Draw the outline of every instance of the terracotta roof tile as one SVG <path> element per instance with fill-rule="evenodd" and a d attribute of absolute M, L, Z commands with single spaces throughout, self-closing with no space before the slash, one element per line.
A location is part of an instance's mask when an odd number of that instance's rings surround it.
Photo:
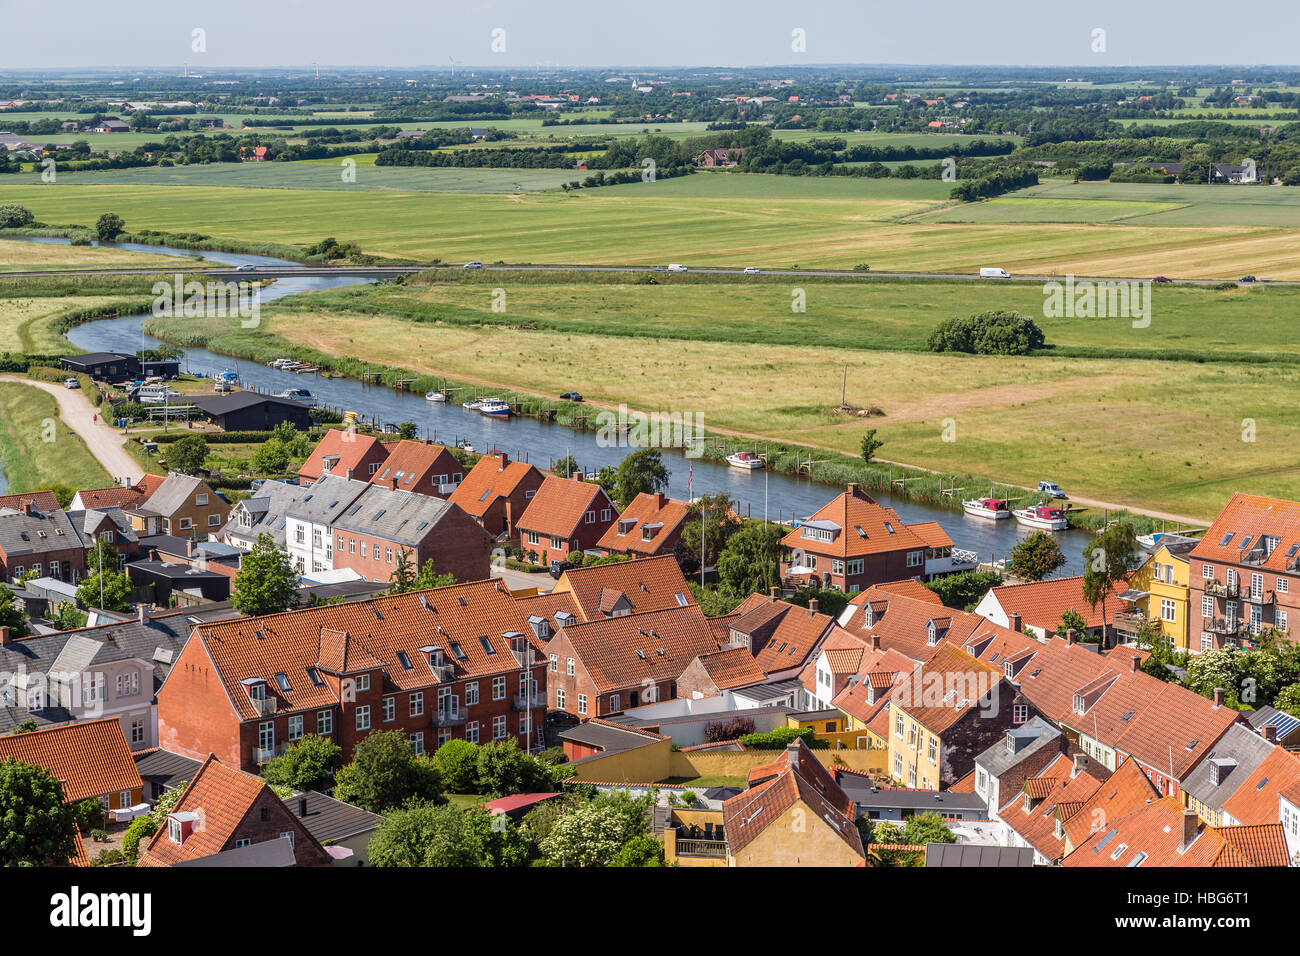
<path fill-rule="evenodd" d="M 713 682 L 718 688 L 725 690 L 760 683 L 765 679 L 765 675 L 746 647 L 724 647 L 720 650 L 699 655 L 698 659 Z"/>
<path fill-rule="evenodd" d="M 570 539 L 583 522 L 588 512 L 595 512 L 594 523 L 603 530 L 617 517 L 617 509 L 599 484 L 548 475 L 515 524 L 519 529 L 547 536 L 555 536 Z M 599 515 L 603 510 L 610 510 L 612 517 L 604 522 Z"/>
<path fill-rule="evenodd" d="M 1281 793 L 1294 801 L 1296 794 L 1287 792 L 1300 787 L 1300 758 L 1278 746 L 1242 782 L 1241 786 L 1223 803 L 1222 810 L 1240 824 L 1261 824 L 1278 822 L 1280 812 L 1278 797 Z"/>
<path fill-rule="evenodd" d="M 56 510 L 60 507 L 58 501 L 53 491 L 43 490 L 29 492 L 0 495 L 0 508 L 10 508 L 21 511 L 27 503 L 34 503 L 38 511 L 47 511 Z M 125 491 L 128 489 L 107 489 Z"/>
<path fill-rule="evenodd" d="M 1300 502 L 1239 493 L 1234 493 L 1189 556 L 1214 563 L 1240 564 L 1245 553 L 1257 551 L 1263 560 L 1257 567 L 1278 572 L 1294 570 L 1299 550 L 1292 554 L 1293 549 L 1300 544 Z M 1279 539 L 1265 558 L 1266 539 Z"/>
<path fill-rule="evenodd" d="M 688 503 L 657 494 L 642 493 L 636 496 L 609 527 L 596 546 L 613 553 L 631 552 L 648 555 L 656 554 L 676 537 L 684 523 L 690 507 Z"/>
<path fill-rule="evenodd" d="M 1080 614 L 1088 627 L 1100 627 L 1102 623 L 1102 606 L 1100 601 L 1094 610 L 1084 598 L 1081 575 L 1034 582 L 994 587 L 991 591 L 1006 614 L 1019 613 L 1024 624 L 1054 631 L 1059 628 L 1062 615 L 1067 610 L 1073 610 Z M 1116 599 L 1106 601 L 1106 610 L 1111 619 L 1121 603 Z"/>
<path fill-rule="evenodd" d="M 325 473 L 324 462 L 326 458 L 336 459 L 330 464 L 329 473 L 345 477 L 349 469 L 356 470 L 368 456 L 382 461 L 387 447 L 373 436 L 360 434 L 354 431 L 333 428 L 327 430 L 321 440 L 308 456 L 297 472 L 303 481 L 314 482 Z M 366 480 L 369 476 L 358 473 L 353 476 L 360 480 Z"/>
<path fill-rule="evenodd" d="M 979 701 L 993 690 L 1002 680 L 998 670 L 977 660 L 950 643 L 939 648 L 931 658 L 901 680 L 891 695 L 891 702 L 937 736 L 980 707 Z M 940 687 L 943 695 L 935 700 Z"/>
<path fill-rule="evenodd" d="M 409 440 L 404 440 L 384 446 L 389 450 L 387 456 L 369 481 L 374 484 L 390 488 L 407 491 L 428 495 L 438 495 L 441 476 L 447 483 L 453 481 L 456 474 L 463 474 L 465 469 L 448 448 L 440 444 Z M 365 475 L 356 475 L 364 480 Z"/>
<path fill-rule="evenodd" d="M 522 462 L 508 461 L 503 468 L 500 456 L 485 455 L 477 462 L 448 499 L 473 516 L 482 517 L 499 498 L 511 496 L 522 481 L 530 477 L 540 486 L 543 474 L 532 465 Z"/>
<path fill-rule="evenodd" d="M 147 497 L 142 491 L 135 487 L 114 486 L 109 488 L 81 490 L 79 494 L 81 502 L 86 509 L 98 509 L 113 508 L 132 509 L 140 507 Z"/>
<path fill-rule="evenodd" d="M 625 615 L 573 625 L 562 629 L 599 693 L 637 686 L 645 682 L 677 679 L 688 664 L 698 656 L 719 649 L 707 620 L 697 605 Z"/>
<path fill-rule="evenodd" d="M 622 595 L 634 612 L 670 609 L 695 604 L 695 599 L 675 558 L 671 555 L 660 556 L 565 570 L 552 594 L 569 593 L 579 608 L 579 621 L 594 621 L 606 617 L 606 604 L 615 600 L 615 595 Z"/>
<path fill-rule="evenodd" d="M 63 783 L 64 800 L 70 803 L 94 797 L 142 788 L 143 784 L 117 718 L 79 721 L 33 732 L 0 736 L 0 761 L 12 758 L 24 763 L 43 767 Z"/>
<path fill-rule="evenodd" d="M 880 505 L 866 493 L 859 490 L 855 493 L 843 492 L 811 515 L 803 522 L 827 522 L 838 527 L 831 542 L 804 536 L 802 527 L 794 529 L 783 538 L 782 545 L 787 548 L 844 558 L 927 547 L 927 540 L 912 527 L 904 523 L 894 510 Z M 924 533 L 934 540 L 939 539 L 933 528 L 926 528 Z M 948 546 L 953 543 L 940 531 Z"/>

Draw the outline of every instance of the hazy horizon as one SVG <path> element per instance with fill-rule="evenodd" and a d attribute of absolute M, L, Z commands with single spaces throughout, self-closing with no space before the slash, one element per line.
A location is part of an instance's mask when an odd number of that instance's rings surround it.
<path fill-rule="evenodd" d="M 744 7 L 673 0 L 598 5 L 552 0 L 543 6 L 512 0 L 473 0 L 461 3 L 378 0 L 361 6 L 350 0 L 225 0 L 219 7 L 162 0 L 133 0 L 110 7 L 91 0 L 68 0 L 53 10 L 22 0 L 0 0 L 0 18 L 9 41 L 0 71 L 131 70 L 307 69 L 407 69 L 456 70 L 749 68 L 815 66 L 969 66 L 1054 68 L 1235 66 L 1284 68 L 1295 55 L 1291 27 L 1300 26 L 1300 12 L 1277 3 L 1251 8 L 1251 22 L 1228 30 L 1221 4 L 1188 0 L 1171 20 L 1167 5 L 1140 10 L 1119 0 L 1100 0 L 1085 10 L 1043 9 L 1022 0 L 1010 0 L 991 13 L 949 0 L 934 0 L 921 13 L 906 5 L 870 10 L 848 0 L 826 0 L 797 10 L 777 0 L 753 0 Z M 203 30 L 204 49 L 195 51 L 194 30 Z M 795 30 L 802 30 L 803 49 L 796 51 Z M 1100 50 L 1095 30 L 1106 31 Z"/>

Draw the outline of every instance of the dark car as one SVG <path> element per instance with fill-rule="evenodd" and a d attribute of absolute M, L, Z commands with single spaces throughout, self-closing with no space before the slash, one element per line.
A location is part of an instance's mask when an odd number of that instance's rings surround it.
<path fill-rule="evenodd" d="M 575 391 L 571 391 L 561 394 L 559 397 L 563 400 L 567 400 L 577 402 L 583 402 L 583 396 L 579 393 Z"/>
<path fill-rule="evenodd" d="M 1161 275 L 1156 275 L 1151 281 L 1154 283 L 1169 283 L 1173 281 L 1169 278 Z"/>
<path fill-rule="evenodd" d="M 1243 283 L 1252 283 L 1257 281 L 1255 276 L 1251 275 L 1247 275 L 1242 277 L 1239 281 Z"/>
<path fill-rule="evenodd" d="M 574 566 L 567 560 L 551 560 L 549 567 L 549 573 L 554 579 L 559 579 L 565 571 Z"/>

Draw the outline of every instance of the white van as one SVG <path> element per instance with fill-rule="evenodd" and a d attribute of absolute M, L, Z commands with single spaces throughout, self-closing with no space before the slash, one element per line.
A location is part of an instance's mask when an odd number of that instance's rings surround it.
<path fill-rule="evenodd" d="M 686 273 L 688 270 L 686 266 L 682 264 L 668 264 L 668 272 L 673 273 Z"/>
<path fill-rule="evenodd" d="M 998 278 L 1007 279 L 1011 278 L 1011 274 L 1004 269 L 999 267 L 982 267 L 979 273 L 980 278 Z"/>

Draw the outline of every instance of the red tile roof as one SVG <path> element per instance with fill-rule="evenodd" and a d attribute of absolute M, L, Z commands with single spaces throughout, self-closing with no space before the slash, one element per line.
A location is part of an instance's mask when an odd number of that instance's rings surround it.
<path fill-rule="evenodd" d="M 65 801 L 71 803 L 94 797 L 142 788 L 143 784 L 118 719 L 105 718 L 97 720 L 79 721 L 33 732 L 0 736 L 0 761 L 12 758 L 20 762 L 43 767 L 62 782 Z"/>
<path fill-rule="evenodd" d="M 782 539 L 783 547 L 843 558 L 880 553 L 953 545 L 952 540 L 932 523 L 923 526 L 921 531 L 904 523 L 893 509 L 883 507 L 863 491 L 859 489 L 840 494 L 810 516 L 805 522 L 830 522 L 839 528 L 830 542 L 804 536 L 801 527 L 793 530 Z"/>
<path fill-rule="evenodd" d="M 1287 556 L 1295 545 L 1300 545 L 1300 502 L 1239 493 L 1234 493 L 1189 556 L 1214 563 L 1240 564 L 1244 555 L 1258 549 L 1262 560 L 1258 567 L 1278 572 L 1294 570 L 1296 555 Z M 1266 537 L 1279 539 L 1270 552 L 1264 557 L 1267 546 Z"/>
<path fill-rule="evenodd" d="M 567 569 L 556 584 L 553 594 L 570 593 L 578 606 L 578 621 L 591 621 L 603 619 L 615 604 L 625 605 L 635 612 L 669 609 L 696 604 L 695 599 L 675 558 L 671 555 Z"/>
<path fill-rule="evenodd" d="M 981 700 L 1000 683 L 1002 672 L 979 661 L 952 644 L 945 644 L 937 649 L 931 658 L 900 681 L 891 693 L 891 705 L 898 707 L 931 732 L 940 735 L 972 712 L 978 711 Z"/>
<path fill-rule="evenodd" d="M 750 649 L 759 665 L 769 675 L 800 668 L 816 656 L 824 639 L 836 628 L 834 618 L 766 595 L 753 594 L 736 609 L 737 617 L 731 623 L 731 630 L 746 636 L 750 639 Z"/>
<path fill-rule="evenodd" d="M 865 600 L 872 600 L 883 597 L 887 600 L 889 596 L 897 595 L 937 605 L 942 605 L 942 601 L 938 594 L 919 581 L 912 579 L 879 583 L 855 596 L 850 602 L 860 607 Z"/>
<path fill-rule="evenodd" d="M 724 690 L 760 683 L 765 679 L 765 675 L 746 647 L 725 647 L 724 649 L 699 655 L 698 659 L 709 677 L 718 688 Z"/>
<path fill-rule="evenodd" d="M 22 510 L 28 502 L 35 504 L 37 510 L 44 511 L 58 510 L 60 506 L 53 491 L 43 490 L 29 492 L 0 495 L 0 508 L 10 508 L 16 510 Z"/>
<path fill-rule="evenodd" d="M 745 847 L 801 800 L 830 827 L 860 856 L 866 856 L 854 821 L 856 806 L 801 740 L 795 743 L 768 767 L 772 778 L 724 802 L 723 812 L 729 850 L 733 854 Z M 763 779 L 764 774 L 756 777 L 751 772 L 751 779 Z"/>
<path fill-rule="evenodd" d="M 1107 823 L 1118 820 L 1156 799 L 1159 795 L 1137 763 L 1130 759 L 1124 759 L 1114 773 L 1089 796 L 1082 801 L 1082 805 L 1064 823 L 1065 834 L 1071 846 L 1078 848 L 1097 830 Z"/>
<path fill-rule="evenodd" d="M 516 523 L 517 528 L 547 536 L 554 536 L 570 539 L 583 522 L 588 512 L 595 512 L 594 524 L 603 529 L 610 523 L 601 521 L 600 512 L 608 509 L 611 513 L 610 521 L 617 516 L 617 509 L 599 484 L 574 479 L 547 476 Z"/>
<path fill-rule="evenodd" d="M 991 590 L 1008 618 L 1014 612 L 1019 613 L 1024 624 L 1054 631 L 1059 629 L 1062 615 L 1067 610 L 1073 610 L 1080 614 L 1089 628 L 1102 626 L 1102 606 L 1100 602 L 1093 609 L 1083 597 L 1082 576 L 1074 576 L 1020 584 L 998 586 Z M 1122 603 L 1113 597 L 1106 602 L 1106 610 L 1111 620 Z"/>
<path fill-rule="evenodd" d="M 600 693 L 666 680 L 676 680 L 695 657 L 720 649 L 705 617 L 697 604 L 683 607 L 625 615 L 573 625 L 562 629 L 583 667 Z"/>
<path fill-rule="evenodd" d="M 1216 707 L 1212 701 L 1176 684 L 1160 683 L 1158 690 L 1151 686 L 1145 703 L 1130 720 L 1126 729 L 1117 737 L 1116 746 L 1149 767 L 1180 780 L 1209 752 L 1232 723 L 1244 720 L 1238 712 L 1227 706 Z"/>
<path fill-rule="evenodd" d="M 473 516 L 482 517 L 500 497 L 509 497 L 524 479 L 533 475 L 539 485 L 542 479 L 542 473 L 530 464 L 509 460 L 502 468 L 502 457 L 485 455 L 478 461 L 448 499 Z M 519 520 L 516 514 L 515 523 Z"/>
<path fill-rule="evenodd" d="M 439 444 L 408 440 L 384 445 L 388 452 L 387 457 L 369 480 L 373 484 L 393 488 L 396 480 L 396 489 L 430 495 L 438 495 L 440 476 L 447 482 L 453 481 L 456 474 L 463 474 L 465 469 L 448 448 Z M 366 476 L 356 475 L 363 480 Z"/>
<path fill-rule="evenodd" d="M 602 536 L 597 547 L 615 553 L 632 552 L 649 555 L 658 553 L 679 532 L 688 514 L 689 504 L 663 495 L 642 493 L 637 495 Z"/>
<path fill-rule="evenodd" d="M 377 438 L 344 429 L 328 429 L 299 469 L 298 474 L 303 481 L 314 482 L 325 473 L 323 465 L 326 458 L 336 458 L 329 468 L 329 474 L 346 476 L 349 469 L 356 470 L 368 456 L 378 461 L 383 460 L 387 449 Z M 353 476 L 359 480 L 365 480 L 369 477 L 358 472 Z"/>
<path fill-rule="evenodd" d="M 267 682 L 267 693 L 280 701 L 280 712 L 330 706 L 338 701 L 328 682 L 317 687 L 306 668 L 319 666 L 335 673 L 367 666 L 382 667 L 385 685 L 401 690 L 427 687 L 439 682 L 419 648 L 426 645 L 441 648 L 443 665 L 453 667 L 453 680 L 519 670 L 508 635 L 520 635 L 536 647 L 532 631 L 507 589 L 495 582 L 483 581 L 344 604 L 316 607 L 253 618 L 248 617 L 197 626 L 195 633 L 209 654 L 241 720 L 253 720 L 259 716 L 242 681 L 257 678 Z M 284 692 L 274 675 L 284 673 L 292 689 Z M 409 669 L 401 662 L 399 652 L 413 665 Z"/>
<path fill-rule="evenodd" d="M 1300 758 L 1278 746 L 1242 782 L 1241 786 L 1223 803 L 1222 810 L 1240 824 L 1261 824 L 1278 822 L 1280 812 L 1278 795 L 1286 796 L 1291 802 L 1300 803 Z"/>

